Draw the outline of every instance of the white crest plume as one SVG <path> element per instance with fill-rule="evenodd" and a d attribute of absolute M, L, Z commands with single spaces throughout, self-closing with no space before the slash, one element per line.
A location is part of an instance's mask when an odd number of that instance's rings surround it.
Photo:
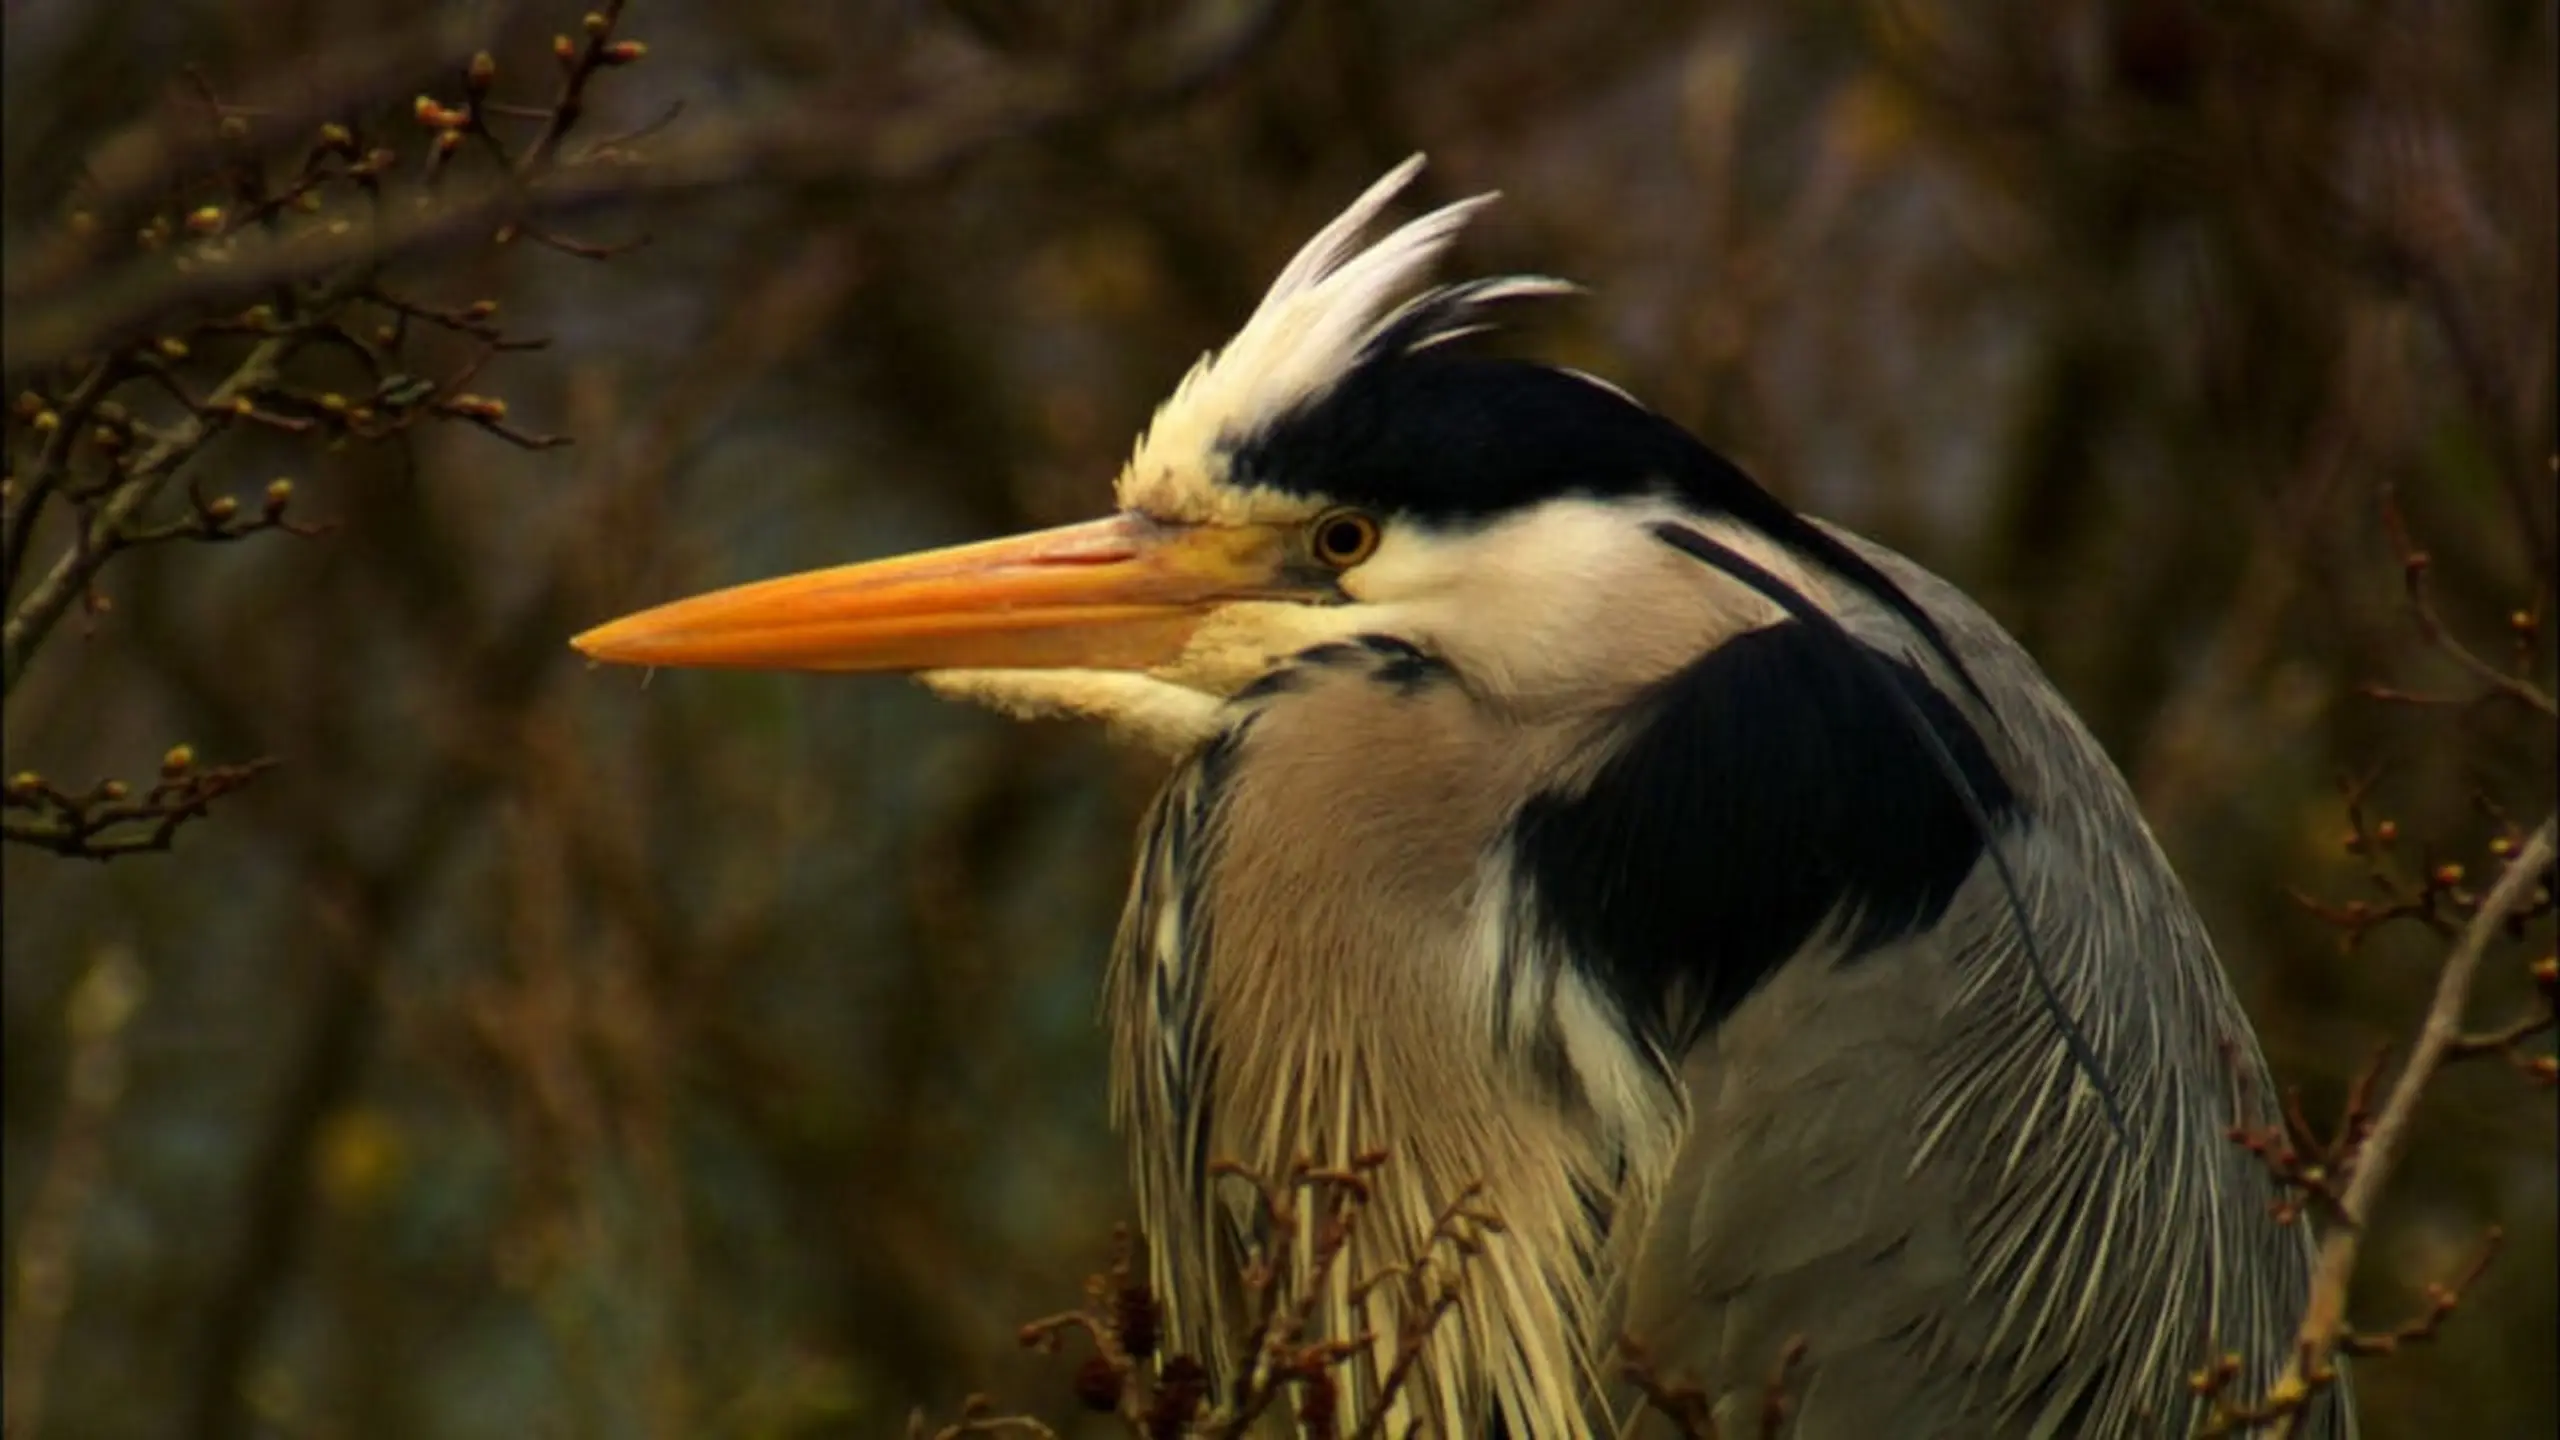
<path fill-rule="evenodd" d="M 1479 307 L 1497 300 L 1572 293 L 1579 287 L 1547 276 L 1512 276 L 1438 287 L 1404 299 L 1473 215 L 1499 198 L 1491 192 L 1463 199 L 1408 222 L 1364 250 L 1355 248 L 1362 233 L 1424 167 L 1419 153 L 1385 174 L 1307 243 L 1281 272 L 1252 316 L 1223 349 L 1203 356 L 1158 411 L 1118 482 L 1119 505 L 1167 518 L 1231 522 L 1302 504 L 1270 495 L 1255 497 L 1226 485 L 1226 452 L 1319 398 L 1391 339 L 1398 350 L 1417 349 L 1486 327 Z"/>

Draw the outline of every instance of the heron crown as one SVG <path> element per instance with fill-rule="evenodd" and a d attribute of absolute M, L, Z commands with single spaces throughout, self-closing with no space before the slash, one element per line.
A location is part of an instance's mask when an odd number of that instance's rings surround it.
<path fill-rule="evenodd" d="M 1491 192 L 1458 201 L 1410 221 L 1363 249 L 1359 239 L 1423 168 L 1424 158 L 1416 154 L 1381 178 L 1299 249 L 1234 338 L 1196 363 L 1141 437 L 1116 486 L 1120 506 L 1169 519 L 1229 523 L 1313 512 L 1302 477 L 1272 476 L 1241 460 L 1311 419 L 1322 401 L 1361 371 L 1489 326 L 1485 308 L 1500 300 L 1573 293 L 1578 287 L 1547 276 L 1507 276 L 1423 289 L 1416 286 L 1472 216 L 1498 198 Z"/>

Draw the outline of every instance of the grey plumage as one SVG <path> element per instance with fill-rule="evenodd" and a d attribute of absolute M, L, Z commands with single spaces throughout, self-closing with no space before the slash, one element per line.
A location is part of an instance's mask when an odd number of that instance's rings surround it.
<path fill-rule="evenodd" d="M 1529 1224 L 1569 1237 L 1542 1277 L 1501 1281 L 1573 1315 L 1572 1367 L 1591 1379 L 1621 1326 L 1673 1370 L 1755 1413 L 1762 1379 L 1791 1336 L 1808 1344 L 1796 1398 L 1800 1436 L 2187 1434 L 2201 1416 L 2183 1380 L 2225 1349 L 2243 1356 L 2245 1394 L 2273 1381 L 2308 1282 L 2309 1238 L 2271 1219 L 2272 1182 L 2222 1131 L 2266 1116 L 2272 1086 L 2196 916 L 2113 767 L 2024 653 L 1964 596 L 1899 555 L 1852 540 L 1938 620 L 2001 714 L 1992 742 L 2026 809 L 2004 842 L 2060 985 L 2135 1120 L 2133 1144 L 2120 1144 L 2035 1003 L 2005 899 L 1981 863 L 1937 925 L 1847 967 L 1814 950 L 1790 962 L 1678 1065 L 1676 1085 L 1639 1084 L 1614 1107 L 1542 1081 L 1535 1065 L 1488 1068 L 1461 1029 L 1468 965 L 1447 955 L 1486 933 L 1532 933 L 1503 914 L 1527 903 L 1501 856 L 1508 810 L 1543 777 L 1593 763 L 1589 717 L 1524 722 L 1445 684 L 1417 697 L 1376 682 L 1388 656 L 1320 654 L 1295 665 L 1290 683 L 1231 704 L 1226 729 L 1176 774 L 1150 818 L 1108 998 L 1144 1217 L 1187 1340 L 1231 1358 L 1233 1316 L 1214 1281 L 1242 1253 L 1241 1210 L 1202 1177 L 1212 1152 L 1278 1168 L 1298 1149 L 1338 1162 L 1360 1144 L 1395 1145 L 1382 1259 L 1460 1182 L 1483 1177 Z M 1532 1340 L 1477 1358 L 1443 1416 L 1507 1415 L 1514 1433 L 1555 1433 L 1556 1412 L 1522 1387 L 1554 1383 Z M 1563 958 L 1526 943 L 1507 950 L 1536 1038 L 1512 1050 L 1577 1050 Z M 1917 659 L 1905 625 L 1855 600 L 1837 612 L 1852 634 Z M 1578 1229 L 1574 1182 L 1603 1184 L 1609 1223 Z M 1538 1115 L 1490 1138 L 1462 1134 L 1470 1112 Z M 1488 1346 L 1499 1323 L 1473 1307 L 1453 1348 Z M 2352 1433 L 2334 1402 L 2306 1434 Z M 1354 1133 L 1333 1119 L 1366 1109 L 1373 1127 Z M 1391 754 L 1338 739 L 1394 737 Z M 1373 1093 L 1337 1098 L 1356 1073 Z"/>

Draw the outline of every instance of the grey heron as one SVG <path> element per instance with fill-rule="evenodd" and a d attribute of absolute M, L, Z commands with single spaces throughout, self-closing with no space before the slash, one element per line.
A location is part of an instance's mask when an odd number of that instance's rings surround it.
<path fill-rule="evenodd" d="M 2032 660 L 1966 595 L 1897 553 L 1795 512 L 1673 422 L 1597 378 L 1450 343 L 1487 326 L 1493 306 L 1572 288 L 1537 276 L 1430 286 L 1425 274 L 1489 195 L 1445 206 L 1363 244 L 1420 159 L 1386 176 L 1303 247 L 1238 333 L 1179 383 L 1117 478 L 1115 514 L 1085 524 L 736 587 L 658 607 L 578 636 L 587 655 L 624 664 L 918 672 L 938 691 L 1018 715 L 1092 717 L 1175 762 L 1143 830 L 1104 1004 L 1115 1045 L 1113 1097 L 1174 1348 L 1232 1361 L 1253 1212 L 1212 1173 L 1220 1157 L 1263 1169 L 1389 1150 L 1350 1274 L 1406 1253 L 1470 1182 L 1506 1224 L 1396 1404 L 1437 1434 L 1584 1435 L 1627 1423 L 1609 1352 L 1624 1333 L 1738 1419 L 1754 1411 L 1773 1356 L 1800 1339 L 1791 1432 L 1805 1437 L 2182 1435 L 2205 1413 L 2186 1377 L 2227 1352 L 2245 1389 L 2276 1378 L 2309 1283 L 2309 1237 L 2270 1217 L 2275 1181 L 2225 1134 L 2272 1105 L 2264 1059 L 2197 916 L 2117 771 Z M 1345 1282 L 1323 1298 L 1337 1335 L 1394 1331 L 1361 1306 Z M 1373 1405 L 1383 1352 L 1355 1362 L 1349 1409 Z M 2342 1384 L 2303 1433 L 2352 1433 Z"/>

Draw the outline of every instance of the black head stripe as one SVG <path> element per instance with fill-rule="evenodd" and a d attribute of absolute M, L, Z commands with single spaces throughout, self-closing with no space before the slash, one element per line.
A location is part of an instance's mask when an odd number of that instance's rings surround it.
<path fill-rule="evenodd" d="M 1314 400 L 1254 435 L 1233 438 L 1227 453 L 1239 481 L 1443 523 L 1473 523 L 1572 494 L 1604 499 L 1660 493 L 1702 512 L 1728 515 L 1775 538 L 1868 595 L 1909 624 L 1987 713 L 1988 700 L 1938 625 L 1896 582 L 1839 539 L 1803 517 L 1676 423 L 1581 375 L 1532 362 L 1470 354 L 1448 343 L 1412 352 L 1413 337 L 1448 330 L 1473 303 L 1455 286 L 1449 299 L 1424 305 L 1389 330 L 1357 366 Z"/>

